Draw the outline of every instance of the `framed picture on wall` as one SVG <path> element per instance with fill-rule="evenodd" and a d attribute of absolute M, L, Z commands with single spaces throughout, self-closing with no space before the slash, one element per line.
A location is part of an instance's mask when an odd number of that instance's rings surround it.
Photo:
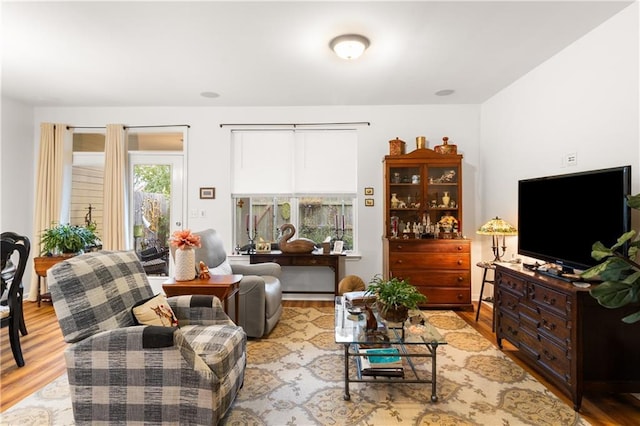
<path fill-rule="evenodd" d="M 215 188 L 213 187 L 201 187 L 200 190 L 200 199 L 215 199 Z"/>

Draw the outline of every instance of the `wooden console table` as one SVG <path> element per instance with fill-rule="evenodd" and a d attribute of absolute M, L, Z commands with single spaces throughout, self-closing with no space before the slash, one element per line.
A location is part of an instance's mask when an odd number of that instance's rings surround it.
<path fill-rule="evenodd" d="M 343 254 L 317 254 L 309 253 L 305 254 L 295 253 L 283 253 L 280 251 L 273 251 L 269 253 L 257 253 L 249 255 L 251 264 L 274 262 L 282 266 L 300 266 L 323 267 L 330 267 L 334 272 L 334 295 L 338 295 L 338 289 L 341 273 L 344 268 L 344 260 L 346 256 Z M 331 293 L 324 291 L 295 291 L 295 293 Z"/>
<path fill-rule="evenodd" d="M 237 274 L 233 275 L 213 275 L 208 279 L 204 279 L 196 278 L 190 281 L 177 281 L 173 278 L 166 280 L 163 284 L 163 289 L 167 297 L 192 294 L 209 295 L 217 296 L 223 303 L 225 312 L 229 315 L 228 305 L 228 301 L 230 297 L 234 296 L 234 304 L 235 308 L 234 317 L 234 322 L 238 325 L 239 297 L 239 284 L 243 276 Z"/>

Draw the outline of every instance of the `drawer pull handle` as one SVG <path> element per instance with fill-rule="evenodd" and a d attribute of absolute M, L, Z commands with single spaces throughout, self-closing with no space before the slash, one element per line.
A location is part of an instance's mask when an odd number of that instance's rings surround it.
<path fill-rule="evenodd" d="M 463 261 L 462 260 L 458 260 L 457 263 L 458 265 L 462 265 L 463 263 Z"/>
<path fill-rule="evenodd" d="M 317 262 L 318 261 L 314 259 L 309 262 L 312 264 L 316 264 Z"/>
<path fill-rule="evenodd" d="M 464 248 L 462 246 L 458 246 L 457 249 L 459 251 L 460 251 Z"/>
<path fill-rule="evenodd" d="M 546 320 L 543 320 L 542 325 L 544 328 L 550 331 L 554 331 L 556 328 L 556 324 L 552 323 L 550 323 Z"/>
<path fill-rule="evenodd" d="M 404 247 L 402 245 L 398 245 L 397 248 L 398 250 L 402 250 Z"/>
<path fill-rule="evenodd" d="M 512 336 L 517 336 L 518 332 L 518 331 L 514 329 L 510 326 L 509 326 L 507 330 Z"/>
<path fill-rule="evenodd" d="M 552 361 L 556 360 L 556 357 L 550 353 L 549 354 L 548 350 L 544 350 L 543 353 L 546 359 L 550 361 Z"/>
<path fill-rule="evenodd" d="M 508 308 L 512 310 L 516 309 L 517 305 L 511 302 L 508 302 L 506 303 L 507 307 Z"/>
<path fill-rule="evenodd" d="M 555 305 L 556 301 L 556 299 L 554 298 L 549 298 L 546 294 L 543 298 L 543 301 L 548 304 L 551 305 Z"/>
<path fill-rule="evenodd" d="M 458 282 L 461 282 L 465 279 L 461 276 L 458 277 Z"/>
<path fill-rule="evenodd" d="M 396 263 L 398 264 L 402 264 L 403 262 L 404 261 L 400 259 L 399 261 L 398 259 Z"/>

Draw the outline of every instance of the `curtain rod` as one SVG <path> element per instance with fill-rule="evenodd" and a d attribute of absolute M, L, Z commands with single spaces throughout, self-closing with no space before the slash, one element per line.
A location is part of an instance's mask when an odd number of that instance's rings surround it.
<path fill-rule="evenodd" d="M 320 122 L 314 123 L 220 123 L 220 128 L 224 127 L 247 126 L 292 126 L 295 128 L 298 126 L 316 126 L 339 125 L 365 125 L 370 126 L 370 122 L 360 121 L 362 122 L 332 122 L 324 123 Z"/>
<path fill-rule="evenodd" d="M 144 128 L 168 127 L 185 127 L 190 128 L 190 125 L 186 124 L 177 124 L 175 125 L 150 125 L 128 126 L 124 126 L 125 129 Z M 72 129 L 106 129 L 106 126 L 66 126 L 67 130 Z"/>

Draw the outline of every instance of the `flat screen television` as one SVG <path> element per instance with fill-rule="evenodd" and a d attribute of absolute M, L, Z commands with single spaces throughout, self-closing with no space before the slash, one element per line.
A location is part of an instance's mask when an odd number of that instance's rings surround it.
<path fill-rule="evenodd" d="M 591 267 L 599 263 L 591 257 L 591 248 L 596 241 L 600 241 L 607 247 L 612 246 L 622 234 L 631 230 L 631 215 L 625 199 L 631 192 L 631 165 L 567 174 L 520 180 L 518 184 L 518 250 L 519 254 L 555 264 L 562 267 L 564 273 L 572 273 Z"/>

